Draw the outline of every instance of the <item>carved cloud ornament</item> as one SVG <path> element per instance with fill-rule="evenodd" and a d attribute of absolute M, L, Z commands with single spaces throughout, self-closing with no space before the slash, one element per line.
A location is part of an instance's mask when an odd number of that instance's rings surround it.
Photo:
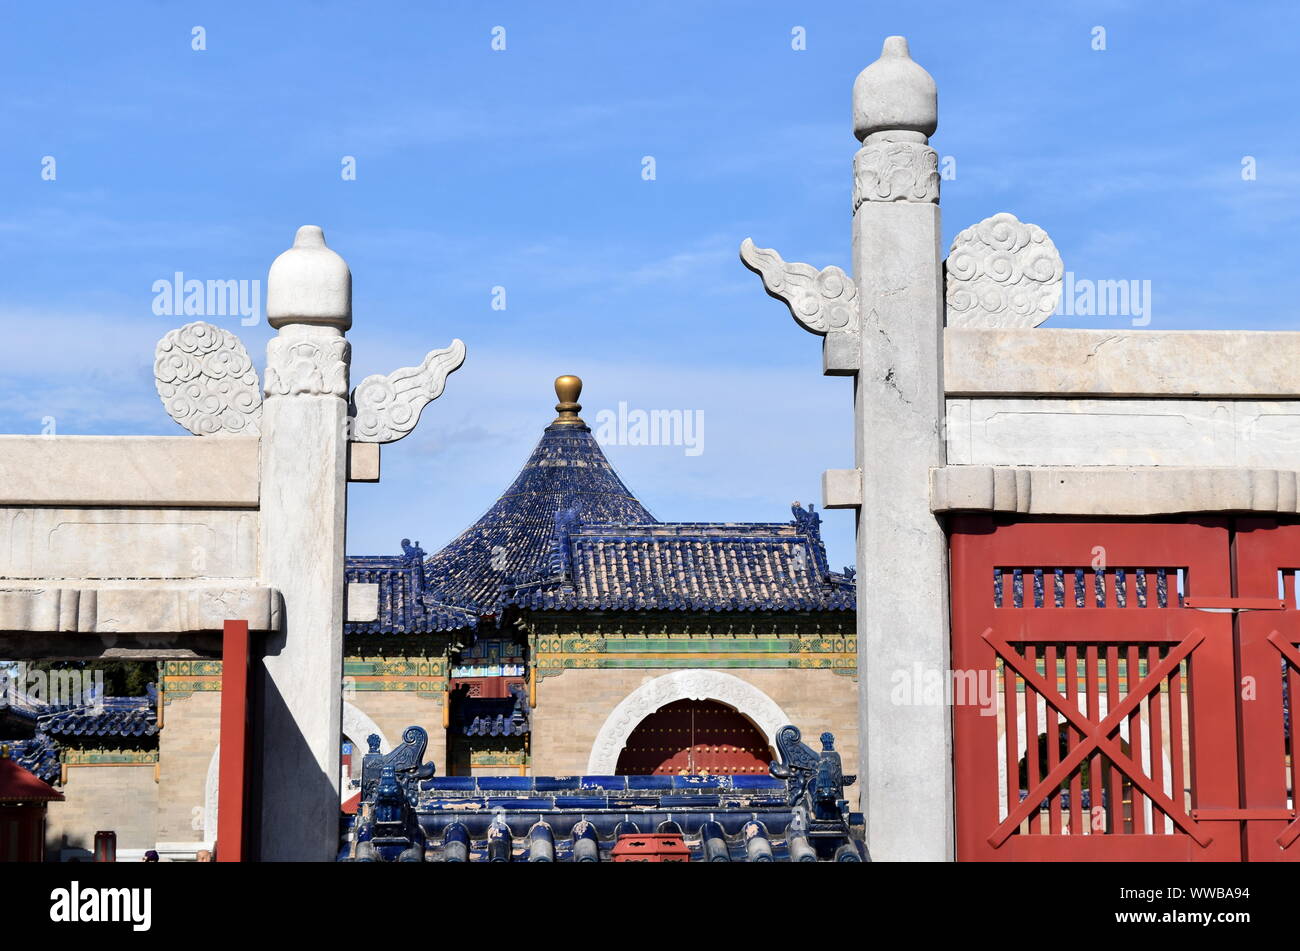
<path fill-rule="evenodd" d="M 740 257 L 745 266 L 760 276 L 769 295 L 787 304 L 796 321 L 808 331 L 821 335 L 844 331 L 856 331 L 859 326 L 856 284 L 839 266 L 829 266 L 819 271 L 813 266 L 803 263 L 786 263 L 775 250 L 758 248 L 747 237 L 740 247 Z"/>
<path fill-rule="evenodd" d="M 940 184 L 937 154 L 934 149 L 922 142 L 906 141 L 882 141 L 865 144 L 854 157 L 853 209 L 855 213 L 864 201 L 901 201 L 923 203 L 935 203 L 939 202 Z"/>
<path fill-rule="evenodd" d="M 466 348 L 461 339 L 454 339 L 448 348 L 431 350 L 419 366 L 398 369 L 387 375 L 373 375 L 364 379 L 353 391 L 351 411 L 354 421 L 353 440 L 360 442 L 391 443 L 401 439 L 413 430 L 424 407 L 443 393 L 448 375 L 461 366 L 465 358 Z"/>
<path fill-rule="evenodd" d="M 346 398 L 351 344 L 342 336 L 317 335 L 287 336 L 282 334 L 268 341 L 264 388 L 266 397 L 309 395 Z"/>
<path fill-rule="evenodd" d="M 1044 322 L 1058 307 L 1062 290 L 1063 262 L 1055 246 L 1044 230 L 1036 225 L 1022 222 L 1009 213 L 999 213 L 959 233 L 953 241 L 946 264 L 946 313 L 948 326 L 975 328 L 1033 328 Z"/>
<path fill-rule="evenodd" d="M 155 385 L 166 411 L 179 424 L 196 435 L 259 434 L 262 404 L 257 373 L 242 343 L 230 332 L 203 321 L 196 321 L 169 332 L 158 342 L 155 353 Z"/>

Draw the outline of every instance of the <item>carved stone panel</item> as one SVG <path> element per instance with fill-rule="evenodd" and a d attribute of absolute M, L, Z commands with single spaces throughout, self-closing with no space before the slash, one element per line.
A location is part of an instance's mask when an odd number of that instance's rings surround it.
<path fill-rule="evenodd" d="M 282 334 L 268 342 L 265 388 L 266 397 L 290 395 L 325 395 L 347 398 L 350 343 L 344 337 L 319 335 L 287 336 Z"/>
<path fill-rule="evenodd" d="M 921 142 L 909 141 L 881 141 L 867 143 L 855 154 L 854 165 L 853 212 L 865 201 L 898 201 L 935 203 L 939 201 L 940 183 L 936 150 Z"/>
<path fill-rule="evenodd" d="M 203 321 L 197 321 L 168 332 L 158 343 L 155 354 L 155 383 L 157 391 L 168 413 L 176 422 L 196 435 L 233 434 L 257 435 L 260 430 L 261 403 L 257 373 L 242 343 L 230 332 Z"/>
<path fill-rule="evenodd" d="M 775 250 L 756 247 L 751 239 L 747 238 L 741 244 L 740 257 L 745 266 L 760 276 L 769 295 L 786 303 L 797 322 L 810 332 L 821 335 L 837 332 L 856 332 L 859 327 L 856 284 L 840 267 L 830 266 L 819 270 L 805 263 L 787 263 Z"/>
<path fill-rule="evenodd" d="M 400 368 L 387 375 L 372 375 L 365 378 L 354 390 L 352 398 L 352 413 L 354 417 L 354 439 L 359 442 L 391 443 L 407 435 L 415 428 L 424 407 L 443 393 L 448 375 L 463 364 L 466 352 L 464 343 L 456 338 L 448 348 L 430 351 L 419 366 Z"/>
<path fill-rule="evenodd" d="M 1010 213 L 999 213 L 958 233 L 952 244 L 946 266 L 946 305 L 947 325 L 955 327 L 1009 328 L 1032 328 L 1044 322 L 1057 308 L 1062 292 L 1063 263 L 1055 245 L 1038 225 L 1021 222 Z"/>

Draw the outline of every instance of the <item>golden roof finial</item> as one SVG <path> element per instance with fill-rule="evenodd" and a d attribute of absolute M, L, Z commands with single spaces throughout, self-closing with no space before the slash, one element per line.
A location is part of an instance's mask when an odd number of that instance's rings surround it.
<path fill-rule="evenodd" d="M 554 386 L 557 397 L 559 401 L 555 407 L 558 414 L 552 425 L 587 425 L 578 415 L 582 407 L 577 401 L 582 389 L 582 382 L 580 378 L 574 375 L 563 375 L 556 378 Z"/>

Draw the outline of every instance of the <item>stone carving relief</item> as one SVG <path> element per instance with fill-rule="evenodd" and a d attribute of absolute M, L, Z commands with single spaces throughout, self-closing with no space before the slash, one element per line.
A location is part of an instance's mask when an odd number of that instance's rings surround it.
<path fill-rule="evenodd" d="M 448 348 L 431 350 L 419 366 L 400 368 L 387 375 L 373 375 L 365 378 L 352 392 L 351 413 L 354 418 L 353 439 L 360 442 L 391 443 L 409 434 L 414 428 L 424 407 L 443 393 L 448 375 L 461 366 L 465 359 L 466 349 L 461 339 L 454 339 Z"/>
<path fill-rule="evenodd" d="M 260 432 L 261 402 L 257 373 L 242 343 L 230 332 L 203 321 L 198 321 L 170 331 L 158 342 L 155 353 L 155 386 L 166 410 L 177 423 L 196 435 L 240 434 L 255 435 Z"/>
<path fill-rule="evenodd" d="M 936 150 L 921 142 L 907 141 L 881 141 L 867 143 L 855 154 L 854 162 L 853 212 L 865 201 L 897 201 L 938 203 L 939 199 L 940 181 Z"/>
<path fill-rule="evenodd" d="M 587 775 L 611 775 L 615 773 L 619 756 L 633 730 L 647 716 L 666 704 L 685 699 L 714 700 L 731 706 L 754 722 L 771 743 L 775 742 L 776 731 L 791 721 L 778 705 L 759 689 L 731 674 L 713 670 L 691 669 L 678 671 L 649 680 L 622 700 L 608 717 L 597 736 L 587 766 Z"/>
<path fill-rule="evenodd" d="M 1033 224 L 1023 223 L 1010 213 L 999 213 L 959 233 L 953 241 L 946 264 L 946 316 L 948 326 L 984 328 L 1033 328 L 1044 322 L 1057 308 L 1062 292 L 1063 262 L 1054 244 L 1043 229 Z"/>
<path fill-rule="evenodd" d="M 286 395 L 327 395 L 346 398 L 348 394 L 348 375 L 350 355 L 350 344 L 343 336 L 313 335 L 288 336 L 282 333 L 268 342 L 265 393 L 267 397 Z"/>
<path fill-rule="evenodd" d="M 769 295 L 787 304 L 796 321 L 808 331 L 821 335 L 844 331 L 856 331 L 859 326 L 856 284 L 840 267 L 829 266 L 819 271 L 813 266 L 803 263 L 786 263 L 774 249 L 757 248 L 751 239 L 745 238 L 740 249 L 740 257 L 745 266 L 760 276 Z"/>

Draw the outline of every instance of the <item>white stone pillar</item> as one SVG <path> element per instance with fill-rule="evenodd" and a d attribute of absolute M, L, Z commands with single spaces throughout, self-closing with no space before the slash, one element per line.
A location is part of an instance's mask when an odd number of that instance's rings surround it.
<path fill-rule="evenodd" d="M 338 853 L 339 838 L 342 641 L 346 507 L 348 391 L 350 346 L 343 335 L 351 326 L 351 276 L 345 261 L 326 246 L 319 226 L 300 227 L 292 248 L 273 261 L 268 278 L 267 317 L 279 334 L 268 343 L 261 442 L 261 574 L 263 583 L 282 592 L 284 617 L 280 632 L 269 636 L 259 689 L 262 717 L 260 858 L 265 861 L 329 861 Z"/>
<path fill-rule="evenodd" d="M 945 676 L 949 665 L 949 625 L 946 539 L 941 525 L 929 509 L 929 469 L 944 464 L 942 346 L 943 305 L 939 181 L 936 154 L 927 143 L 937 124 L 937 93 L 932 77 L 910 59 L 906 39 L 897 36 L 886 39 L 881 57 L 858 76 L 853 93 L 854 127 L 862 146 L 854 160 L 853 268 L 860 310 L 861 362 L 855 385 L 856 459 L 863 478 L 857 537 L 857 616 L 860 686 L 861 797 L 873 860 L 947 860 L 953 853 L 950 709 L 942 703 L 921 704 L 926 677 Z M 900 677 L 910 683 L 912 704 L 896 703 Z"/>

